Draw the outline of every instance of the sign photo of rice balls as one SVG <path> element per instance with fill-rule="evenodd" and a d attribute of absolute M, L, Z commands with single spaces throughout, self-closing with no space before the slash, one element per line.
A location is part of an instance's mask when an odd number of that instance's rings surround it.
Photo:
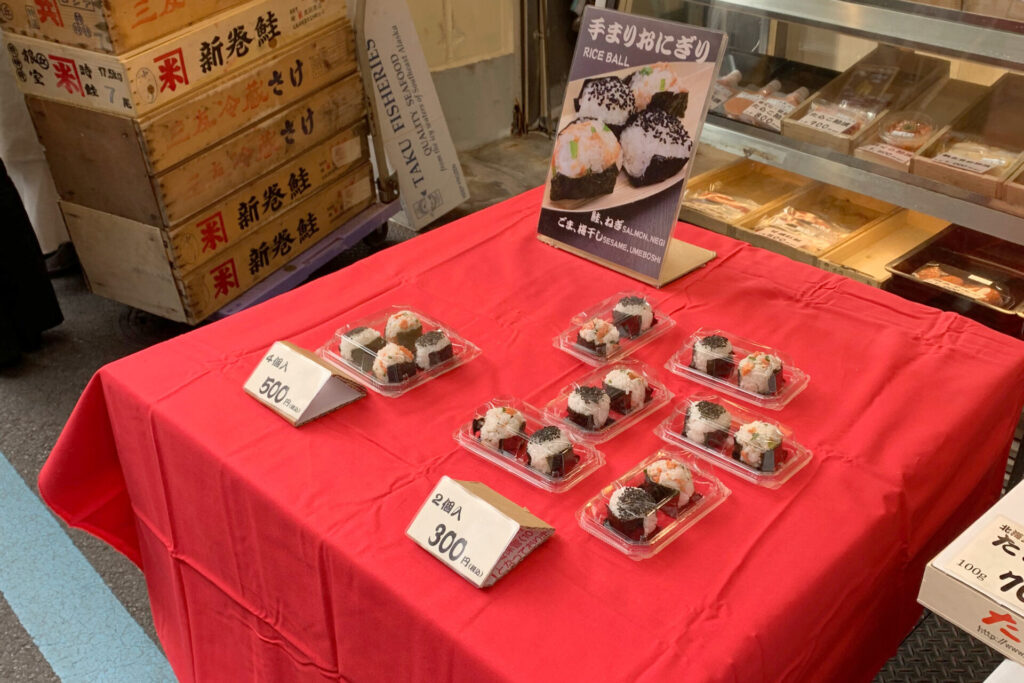
<path fill-rule="evenodd" d="M 588 211 L 624 205 L 661 192 L 684 178 L 687 165 L 694 153 L 693 131 L 698 130 L 708 89 L 713 80 L 715 63 L 659 62 L 652 64 L 624 69 L 570 82 L 556 134 L 543 207 L 571 211 Z"/>

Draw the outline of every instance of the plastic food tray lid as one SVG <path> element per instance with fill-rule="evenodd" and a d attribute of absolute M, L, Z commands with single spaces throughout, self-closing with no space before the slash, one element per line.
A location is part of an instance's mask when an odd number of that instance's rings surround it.
<path fill-rule="evenodd" d="M 605 487 L 577 511 L 577 520 L 584 530 L 636 561 L 647 559 L 657 554 L 723 502 L 732 493 L 715 476 L 701 466 L 693 454 L 676 449 L 661 448 Z M 692 477 L 695 493 L 688 502 L 680 508 L 674 516 L 666 512 L 668 500 L 658 502 L 657 525 L 654 532 L 645 540 L 632 540 L 607 525 L 608 503 L 616 489 L 631 486 L 642 486 L 646 481 L 644 470 L 654 462 L 665 459 L 670 460 L 687 467 Z"/>
<path fill-rule="evenodd" d="M 467 450 L 537 487 L 556 493 L 567 491 L 605 464 L 605 455 L 593 446 L 580 439 L 558 422 L 547 419 L 538 409 L 531 405 L 515 398 L 499 397 L 491 400 L 476 408 L 470 421 L 461 425 L 453 435 L 455 440 Z M 550 426 L 558 427 L 569 442 L 578 461 L 562 477 L 547 473 L 527 463 L 531 460 L 528 448 L 532 435 L 541 429 Z M 473 425 L 474 420 L 485 416 L 488 411 L 496 408 L 504 408 L 518 411 L 525 420 L 523 427 L 517 431 L 512 440 L 515 445 L 515 451 L 502 450 L 485 443 L 476 435 Z"/>
<path fill-rule="evenodd" d="M 697 382 L 734 398 L 750 402 L 771 410 L 780 410 L 804 390 L 811 378 L 796 366 L 788 355 L 775 349 L 721 330 L 699 328 L 668 361 L 664 366 L 674 374 Z M 765 353 L 779 358 L 782 362 L 781 382 L 774 394 L 762 394 L 739 385 L 739 364 L 745 357 L 755 353 Z M 699 340 L 711 336 L 719 336 L 727 338 L 732 346 L 732 363 L 728 372 L 719 377 L 699 370 L 692 366 L 694 345 Z"/>
<path fill-rule="evenodd" d="M 589 372 L 561 389 L 558 395 L 545 406 L 544 413 L 552 423 L 564 427 L 580 439 L 590 443 L 602 443 L 614 437 L 662 407 L 668 404 L 673 395 L 646 364 L 635 360 L 625 360 L 616 362 Z M 616 370 L 626 370 L 641 375 L 647 382 L 649 397 L 643 406 L 626 413 L 619 412 L 613 408 L 609 412 L 607 421 L 601 428 L 594 430 L 587 429 L 569 419 L 567 408 L 570 396 L 577 387 L 604 387 L 604 377 Z"/>
<path fill-rule="evenodd" d="M 657 436 L 670 443 L 685 448 L 704 460 L 746 480 L 769 489 L 779 488 L 810 462 L 813 453 L 794 439 L 792 430 L 777 421 L 710 393 L 698 393 L 691 395 L 671 413 L 654 431 Z M 736 435 L 741 426 L 755 422 L 766 422 L 778 429 L 782 436 L 782 443 L 774 449 L 773 460 L 775 465 L 773 470 L 763 471 L 744 462 L 736 456 Z M 706 444 L 688 438 L 685 433 L 689 409 L 703 401 L 714 403 L 724 408 L 730 416 L 729 428 L 722 430 L 722 437 L 711 437 Z"/>
<path fill-rule="evenodd" d="M 445 325 L 407 306 L 394 305 L 339 328 L 330 339 L 318 349 L 317 354 L 364 386 L 386 397 L 395 398 L 477 357 L 480 353 L 480 349 Z M 394 314 L 407 311 L 419 319 L 424 334 L 437 330 L 442 331 L 450 340 L 453 353 L 451 358 L 442 361 L 425 370 L 417 365 L 413 375 L 397 382 L 389 382 L 378 377 L 371 371 L 370 360 L 377 355 L 375 350 L 361 344 L 352 344 L 354 359 L 363 358 L 365 365 L 342 356 L 340 347 L 345 334 L 357 328 L 363 327 L 372 328 L 384 338 L 388 321 Z M 417 356 L 413 351 L 413 363 Z"/>
<path fill-rule="evenodd" d="M 647 300 L 642 294 L 635 292 L 620 292 L 581 312 L 572 317 L 571 326 L 553 339 L 554 346 L 590 365 L 599 366 L 624 358 L 670 331 L 677 323 L 666 314 L 652 307 L 653 320 L 650 328 L 631 338 L 625 333 L 626 327 L 616 324 L 614 309 L 619 302 L 630 297 Z M 581 327 L 595 318 L 615 327 L 620 337 L 613 349 L 601 355 L 577 343 Z"/>

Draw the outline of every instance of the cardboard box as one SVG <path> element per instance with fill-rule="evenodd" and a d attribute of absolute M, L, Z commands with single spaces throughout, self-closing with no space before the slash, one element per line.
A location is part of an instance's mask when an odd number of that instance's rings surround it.
<path fill-rule="evenodd" d="M 47 156 L 59 195 L 66 201 L 152 225 L 173 226 L 296 155 L 305 152 L 359 121 L 365 115 L 362 85 L 358 74 L 352 74 L 273 114 L 217 144 L 166 170 L 151 172 L 145 140 L 139 138 L 136 122 L 124 117 L 114 117 L 37 98 L 30 103 L 33 120 Z"/>
<path fill-rule="evenodd" d="M 1024 547 L 1024 486 L 1017 485 L 926 565 L 918 598 L 918 602 L 960 628 L 979 641 L 1015 662 L 1024 663 L 1024 570 L 1022 554 Z"/>
<path fill-rule="evenodd" d="M 18 35 L 4 34 L 3 43 L 20 89 L 26 94 L 56 100 L 99 111 L 138 116 L 191 94 L 214 80 L 238 72 L 261 58 L 285 47 L 345 17 L 344 3 L 331 0 L 255 0 L 178 32 L 157 43 L 149 44 L 121 56 L 107 55 Z"/>
<path fill-rule="evenodd" d="M 735 236 L 756 246 L 785 255 L 794 260 L 819 267 L 822 254 L 865 232 L 899 209 L 894 205 L 835 186 L 814 184 L 782 201 L 773 203 L 752 214 L 734 227 Z M 855 225 L 849 232 L 827 248 L 819 251 L 798 245 L 796 240 L 791 243 L 782 242 L 767 235 L 764 228 L 757 227 L 762 219 L 769 218 L 787 207 L 792 207 L 799 211 L 807 211 L 827 220 L 833 220 L 837 216 L 847 222 L 851 222 Z M 848 205 L 856 212 L 856 216 L 836 214 L 836 207 Z"/>
<path fill-rule="evenodd" d="M 902 210 L 859 234 L 823 253 L 820 258 L 819 266 L 824 269 L 879 288 L 892 276 L 886 268 L 887 264 L 905 254 L 939 233 L 948 226 L 948 222 L 919 213 Z"/>
<path fill-rule="evenodd" d="M 132 0 L 18 0 L 0 5 L 0 30 L 93 51 L 114 54 L 122 54 L 239 4 L 239 0 Z"/>
<path fill-rule="evenodd" d="M 953 79 L 943 79 L 915 100 L 907 104 L 906 109 L 927 114 L 935 123 L 935 131 L 924 142 L 919 149 L 926 147 L 941 134 L 942 129 L 962 114 L 988 92 L 986 87 L 972 82 Z M 879 134 L 888 125 L 898 119 L 899 112 L 892 112 L 881 120 L 874 132 L 853 152 L 856 157 L 910 173 L 914 152 L 901 150 L 885 143 Z"/>
<path fill-rule="evenodd" d="M 1020 114 L 1024 107 L 1024 76 L 1006 73 L 992 86 L 988 93 L 949 125 L 914 157 L 911 169 L 914 174 L 966 189 L 993 198 L 1000 196 L 1002 186 L 1012 175 L 1016 166 L 1024 157 L 1024 129 L 1019 124 Z M 955 167 L 935 159 L 946 150 L 949 142 L 957 139 L 976 140 L 1002 148 L 1017 155 L 1015 160 L 1005 168 L 992 170 L 984 173 Z"/>
<path fill-rule="evenodd" d="M 165 245 L 166 233 L 159 228 L 62 201 L 61 207 L 91 292 L 173 320 L 197 323 L 231 301 L 325 237 L 373 202 L 372 170 L 367 162 L 315 194 L 305 199 L 204 262 L 183 273 L 175 267 L 174 256 Z"/>
<path fill-rule="evenodd" d="M 870 53 L 826 86 L 806 100 L 782 121 L 782 132 L 785 136 L 826 147 L 850 154 L 874 133 L 880 121 L 888 112 L 903 109 L 905 104 L 926 90 L 939 80 L 949 76 L 949 61 L 919 54 L 912 51 L 885 45 L 880 45 Z M 804 121 L 804 117 L 811 112 L 819 102 L 835 102 L 849 81 L 861 66 L 895 67 L 899 71 L 894 84 L 894 98 L 886 108 L 878 112 L 873 121 L 863 125 L 852 134 L 834 133 L 814 127 Z"/>

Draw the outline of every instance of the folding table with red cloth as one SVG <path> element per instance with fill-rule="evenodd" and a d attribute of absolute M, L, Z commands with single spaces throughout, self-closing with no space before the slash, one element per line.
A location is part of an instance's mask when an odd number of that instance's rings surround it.
<path fill-rule="evenodd" d="M 100 536 L 138 563 L 146 575 L 156 627 L 171 663 L 181 680 L 510 680 L 691 681 L 868 680 L 893 653 L 921 612 L 914 599 L 926 562 L 998 496 L 1011 437 L 1024 403 L 1024 344 L 954 314 L 942 313 L 682 223 L 676 235 L 719 253 L 709 265 L 659 290 L 536 241 L 540 188 L 375 255 L 272 301 L 106 366 L 92 378 L 39 479 L 43 498 L 68 522 Z M 778 490 L 769 490 L 715 469 L 733 495 L 649 561 L 635 562 L 581 530 L 574 514 L 589 497 L 662 445 L 652 430 L 669 412 L 665 407 L 602 446 L 609 463 L 567 493 L 553 494 L 528 484 L 457 446 L 451 435 L 479 404 L 498 395 L 514 396 L 540 406 L 589 368 L 551 345 L 572 315 L 617 292 L 640 289 L 678 328 L 636 352 L 681 399 L 700 387 L 661 368 L 667 359 L 697 327 L 718 328 L 784 350 L 811 378 L 808 388 L 776 415 L 814 455 L 809 465 Z M 314 350 L 339 327 L 394 304 L 409 305 L 445 323 L 483 349 L 480 357 L 394 400 L 374 394 L 297 430 L 242 392 L 242 385 L 272 341 L 285 339 Z M 483 482 L 555 526 L 557 534 L 494 586 L 477 590 L 405 537 L 405 529 L 441 475 Z"/>

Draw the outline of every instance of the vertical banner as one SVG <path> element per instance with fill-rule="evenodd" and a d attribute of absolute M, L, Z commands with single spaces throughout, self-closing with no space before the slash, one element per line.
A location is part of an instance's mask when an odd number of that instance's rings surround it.
<path fill-rule="evenodd" d="M 360 58 L 364 65 L 365 88 L 369 91 L 389 162 L 397 174 L 402 204 L 411 225 L 418 230 L 468 199 L 469 193 L 415 28 L 404 0 L 365 0 L 365 15 L 361 33 Z M 386 175 L 381 166 L 380 175 Z"/>
<path fill-rule="evenodd" d="M 691 26 L 590 7 L 584 11 L 548 175 L 538 229 L 539 239 L 658 286 L 712 259 L 715 254 L 672 239 L 685 187 L 726 41 L 723 33 Z"/>

